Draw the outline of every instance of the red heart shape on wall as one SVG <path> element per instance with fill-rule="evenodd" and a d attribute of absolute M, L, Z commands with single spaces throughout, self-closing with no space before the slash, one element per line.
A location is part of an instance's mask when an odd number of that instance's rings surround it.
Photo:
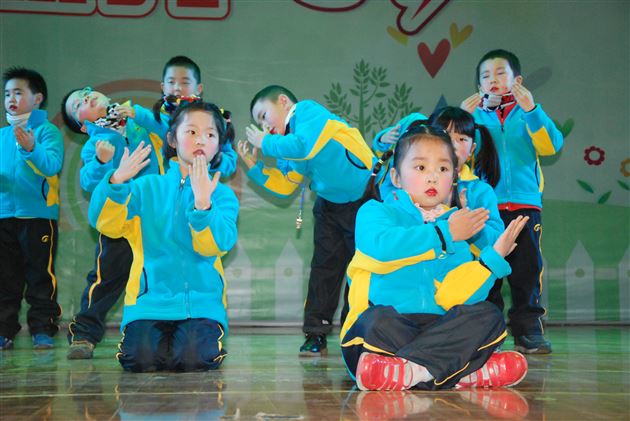
<path fill-rule="evenodd" d="M 433 79 L 445 62 L 450 52 L 451 47 L 450 42 L 446 39 L 442 39 L 438 44 L 433 53 L 425 42 L 421 42 L 417 48 L 418 54 L 425 68 Z"/>

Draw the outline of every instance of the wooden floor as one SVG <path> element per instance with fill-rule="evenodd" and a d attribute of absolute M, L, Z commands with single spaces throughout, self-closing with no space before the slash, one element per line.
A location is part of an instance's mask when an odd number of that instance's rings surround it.
<path fill-rule="evenodd" d="M 56 339 L 56 349 L 49 351 L 32 351 L 29 337 L 24 332 L 17 337 L 15 350 L 0 351 L 0 417 L 2 421 L 30 419 L 37 420 L 303 420 L 378 420 L 401 419 L 458 420 L 516 419 L 539 420 L 630 420 L 630 329 L 626 327 L 553 327 L 547 332 L 555 351 L 551 356 L 528 357 L 530 369 L 524 381 L 514 389 L 425 392 L 360 392 L 346 374 L 336 337 L 330 337 L 329 356 L 322 358 L 298 358 L 297 351 L 303 340 L 298 329 L 233 328 L 226 345 L 229 354 L 220 370 L 206 373 L 167 373 L 133 374 L 123 372 L 114 358 L 115 347 L 119 338 L 117 331 L 109 331 L 105 341 L 99 345 L 92 360 L 68 361 L 65 357 L 67 346 L 61 334 Z M 513 343 L 508 339 L 502 349 L 511 349 Z"/>

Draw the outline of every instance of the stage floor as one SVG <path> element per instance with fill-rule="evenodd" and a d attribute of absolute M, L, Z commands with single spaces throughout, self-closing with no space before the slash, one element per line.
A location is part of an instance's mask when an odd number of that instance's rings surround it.
<path fill-rule="evenodd" d="M 377 420 L 400 419 L 458 420 L 515 419 L 540 420 L 630 420 L 630 327 L 550 327 L 547 332 L 555 347 L 553 355 L 528 357 L 530 369 L 526 379 L 514 389 L 425 392 L 360 392 L 347 375 L 340 354 L 338 336 L 329 336 L 329 355 L 321 358 L 299 358 L 297 351 L 303 340 L 298 328 L 233 328 L 226 344 L 228 356 L 220 370 L 204 373 L 163 373 L 135 374 L 123 372 L 114 357 L 119 335 L 117 331 L 109 331 L 104 342 L 97 346 L 93 360 L 71 361 L 66 360 L 67 346 L 63 334 L 56 337 L 56 349 L 49 351 L 32 351 L 29 337 L 23 332 L 18 336 L 14 350 L 0 351 L 0 417 L 3 421 L 28 419 L 39 420 L 299 420 Z M 512 349 L 511 339 L 504 344 L 503 349 Z"/>

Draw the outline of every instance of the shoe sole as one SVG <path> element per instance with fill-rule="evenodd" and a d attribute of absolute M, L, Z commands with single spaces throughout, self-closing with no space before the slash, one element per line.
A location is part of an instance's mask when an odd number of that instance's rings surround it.
<path fill-rule="evenodd" d="M 89 354 L 83 351 L 69 351 L 67 355 L 67 359 L 70 360 L 88 359 L 92 359 L 94 355 L 90 352 Z"/>
<path fill-rule="evenodd" d="M 46 350 L 53 349 L 54 347 L 54 345 L 50 344 L 51 345 L 45 344 L 41 344 L 39 345 L 34 345 L 33 348 L 35 350 Z"/>
<path fill-rule="evenodd" d="M 300 357 L 316 357 L 325 356 L 328 354 L 327 349 L 322 349 L 322 350 L 318 352 L 306 351 L 300 351 L 299 354 Z"/>
<path fill-rule="evenodd" d="M 551 354 L 553 351 L 549 348 L 526 348 L 524 347 L 519 345 L 515 345 L 514 350 L 523 354 L 529 354 L 527 355 L 535 354 L 540 355 Z"/>

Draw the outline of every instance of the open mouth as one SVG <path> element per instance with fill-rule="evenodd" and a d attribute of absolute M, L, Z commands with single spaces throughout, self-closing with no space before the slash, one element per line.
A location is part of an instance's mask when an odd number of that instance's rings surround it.
<path fill-rule="evenodd" d="M 197 150 L 193 152 L 193 155 L 196 156 L 205 156 L 205 155 L 204 151 L 200 150 Z"/>

